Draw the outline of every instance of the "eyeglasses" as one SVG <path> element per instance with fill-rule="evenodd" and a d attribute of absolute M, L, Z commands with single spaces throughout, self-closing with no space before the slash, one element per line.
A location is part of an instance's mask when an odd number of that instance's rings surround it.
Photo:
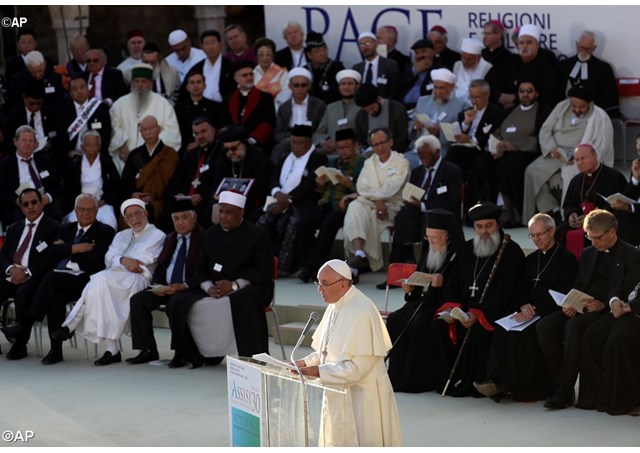
<path fill-rule="evenodd" d="M 387 139 L 376 143 L 372 143 L 371 146 L 373 148 L 379 147 L 389 142 L 389 139 Z"/>
<path fill-rule="evenodd" d="M 290 85 L 294 88 L 306 88 L 310 85 L 307 83 L 293 83 Z"/>
<path fill-rule="evenodd" d="M 373 46 L 377 44 L 375 41 L 369 40 L 365 40 L 367 41 L 360 42 L 359 45 L 361 47 L 369 47 Z"/>
<path fill-rule="evenodd" d="M 95 58 L 93 59 L 85 59 L 85 62 L 88 63 L 99 63 L 100 61 L 99 59 Z"/>
<path fill-rule="evenodd" d="M 345 280 L 346 279 L 342 278 L 330 283 L 323 283 L 317 280 L 314 281 L 315 285 L 319 288 L 321 287 L 325 289 L 341 281 Z"/>
<path fill-rule="evenodd" d="M 536 239 L 540 238 L 546 234 L 551 230 L 551 228 L 547 228 L 546 230 L 540 233 L 528 234 L 528 237 L 532 239 Z"/>
<path fill-rule="evenodd" d="M 524 89 L 519 89 L 519 93 L 523 94 L 525 93 L 529 94 L 533 94 L 534 93 L 534 89 L 532 88 L 528 88 Z"/>
<path fill-rule="evenodd" d="M 585 232 L 585 238 L 586 238 L 591 241 L 599 241 L 610 231 L 608 230 L 602 234 L 598 236 L 592 236 L 587 232 Z"/>
<path fill-rule="evenodd" d="M 225 150 L 228 152 L 233 152 L 237 151 L 240 146 L 240 144 L 236 144 L 238 145 L 230 146 L 224 146 Z"/>
<path fill-rule="evenodd" d="M 34 200 L 26 201 L 22 202 L 21 205 L 22 207 L 26 208 L 30 206 L 35 206 L 39 204 L 41 202 L 37 199 L 32 199 Z"/>

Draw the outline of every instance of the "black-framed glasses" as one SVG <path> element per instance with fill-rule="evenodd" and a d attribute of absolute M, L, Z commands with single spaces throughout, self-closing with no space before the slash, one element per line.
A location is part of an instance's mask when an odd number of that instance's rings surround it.
<path fill-rule="evenodd" d="M 224 146 L 225 150 L 228 152 L 233 152 L 237 151 L 240 146 L 240 144 L 236 144 L 238 145 L 230 146 Z"/>
<path fill-rule="evenodd" d="M 290 85 L 294 88 L 306 88 L 310 85 L 307 83 L 293 83 Z"/>
<path fill-rule="evenodd" d="M 37 199 L 32 199 L 34 200 L 26 201 L 22 202 L 21 205 L 22 207 L 26 208 L 30 206 L 30 205 L 33 206 L 37 205 L 41 202 Z"/>
<path fill-rule="evenodd" d="M 100 62 L 100 60 L 96 58 L 94 59 L 86 59 L 85 62 L 88 63 L 96 63 Z"/>
<path fill-rule="evenodd" d="M 525 88 L 527 89 L 522 88 L 520 90 L 519 88 L 519 93 L 525 94 L 532 94 L 534 93 L 534 89 L 532 88 Z"/>
<path fill-rule="evenodd" d="M 345 280 L 346 279 L 342 278 L 330 283 L 323 283 L 317 280 L 314 280 L 315 285 L 319 288 L 321 287 L 326 289 L 327 288 L 341 281 Z"/>
<path fill-rule="evenodd" d="M 552 228 L 547 228 L 547 229 L 540 233 L 531 234 L 528 234 L 528 237 L 532 239 L 537 239 L 543 236 L 548 233 L 551 229 Z"/>
<path fill-rule="evenodd" d="M 591 241 L 600 241 L 609 231 L 608 229 L 607 231 L 598 236 L 592 236 L 587 232 L 585 232 L 585 238 L 586 238 Z"/>

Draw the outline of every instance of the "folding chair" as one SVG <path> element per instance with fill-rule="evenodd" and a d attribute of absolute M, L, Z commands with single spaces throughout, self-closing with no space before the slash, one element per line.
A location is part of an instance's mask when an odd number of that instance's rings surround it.
<path fill-rule="evenodd" d="M 275 255 L 273 261 L 274 272 L 273 276 L 274 284 L 274 290 L 273 297 L 271 302 L 265 309 L 265 313 L 269 312 L 272 313 L 274 319 L 278 342 L 280 346 L 282 355 L 284 360 L 287 360 L 282 342 L 279 326 L 279 323 L 276 310 L 275 309 L 275 282 L 277 281 L 278 271 L 278 259 Z"/>
<path fill-rule="evenodd" d="M 384 310 L 381 314 L 385 317 L 389 314 L 388 309 L 389 292 L 390 286 L 394 286 L 398 287 L 402 286 L 402 282 L 399 282 L 398 280 L 407 278 L 413 274 L 418 266 L 414 263 L 391 263 L 387 270 L 386 288 L 385 297 L 385 305 Z"/>

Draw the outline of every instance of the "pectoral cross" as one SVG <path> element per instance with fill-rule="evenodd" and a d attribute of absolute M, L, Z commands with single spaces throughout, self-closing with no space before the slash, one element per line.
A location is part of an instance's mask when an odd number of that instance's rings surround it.
<path fill-rule="evenodd" d="M 194 189 L 198 187 L 201 183 L 199 179 L 200 178 L 193 180 L 191 184 L 192 185 Z"/>
<path fill-rule="evenodd" d="M 534 289 L 537 285 L 537 284 L 540 280 L 539 276 L 540 275 L 536 276 L 537 277 L 533 279 L 534 283 Z"/>
<path fill-rule="evenodd" d="M 469 286 L 469 288 L 472 292 L 471 293 L 471 297 L 475 297 L 475 292 L 480 288 L 476 286 L 476 282 L 474 281 L 472 286 Z"/>

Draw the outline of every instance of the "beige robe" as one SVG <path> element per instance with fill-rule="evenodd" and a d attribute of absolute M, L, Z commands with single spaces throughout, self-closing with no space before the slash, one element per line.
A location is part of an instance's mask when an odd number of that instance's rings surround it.
<path fill-rule="evenodd" d="M 575 164 L 566 165 L 559 159 L 550 157 L 549 153 L 557 147 L 566 148 L 572 148 L 582 143 L 589 143 L 593 145 L 597 153 L 600 162 L 612 168 L 614 160 L 613 129 L 610 118 L 600 107 L 592 105 L 585 118 L 575 125 L 571 124 L 572 116 L 570 99 L 566 99 L 556 106 L 542 126 L 539 135 L 540 147 L 543 154 L 528 166 L 525 172 L 523 214 L 523 221 L 530 219 L 539 209 L 543 212 L 559 206 L 557 201 L 551 197 L 548 182 L 553 178 L 557 183 L 562 185 L 562 201 L 572 177 L 578 173 Z"/>
<path fill-rule="evenodd" d="M 384 164 L 380 163 L 379 157 L 375 154 L 365 161 L 363 168 L 358 178 L 357 185 L 358 198 L 349 204 L 345 217 L 343 229 L 346 251 L 355 251 L 354 239 L 359 238 L 365 239 L 365 246 L 364 251 L 367 255 L 371 269 L 375 271 L 383 267 L 381 240 L 381 235 L 385 228 L 393 225 L 395 216 L 402 206 L 402 190 L 409 176 L 409 164 L 402 154 L 392 151 L 390 158 Z M 374 200 L 383 200 L 388 210 L 388 217 L 385 221 L 378 220 Z"/>
<path fill-rule="evenodd" d="M 346 388 L 347 396 L 331 392 L 325 392 L 323 399 L 322 415 L 318 446 L 402 447 L 402 438 L 395 396 L 384 363 L 384 357 L 392 345 L 385 325 L 375 305 L 358 288 L 352 287 L 340 300 L 329 305 L 318 328 L 313 336 L 312 348 L 317 351 L 304 358 L 307 366 L 319 366 L 320 378 L 323 384 Z"/>

